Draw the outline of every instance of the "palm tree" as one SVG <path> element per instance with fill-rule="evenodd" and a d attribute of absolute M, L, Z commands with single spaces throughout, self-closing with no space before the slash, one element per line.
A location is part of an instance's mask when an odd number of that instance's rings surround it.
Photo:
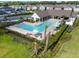
<path fill-rule="evenodd" d="M 72 7 L 71 16 L 71 18 L 74 11 L 74 9 Z"/>
<path fill-rule="evenodd" d="M 46 40 L 46 34 L 48 26 L 46 24 L 45 29 L 44 36 L 44 40 Z"/>
<path fill-rule="evenodd" d="M 62 18 L 61 24 L 64 24 L 65 22 L 64 18 L 66 17 L 63 15 Z"/>
<path fill-rule="evenodd" d="M 43 52 L 44 53 L 47 51 L 49 39 L 50 37 L 50 33 L 49 31 L 45 44 L 46 44 Z"/>
<path fill-rule="evenodd" d="M 34 46 L 34 52 L 37 57 L 38 51 L 40 47 L 36 40 L 35 39 Z"/>
<path fill-rule="evenodd" d="M 46 34 L 48 26 L 46 24 L 44 36 L 45 36 L 45 47 L 43 52 L 44 54 L 47 50 L 48 46 L 49 37 L 49 33 L 47 37 L 46 38 Z"/>
<path fill-rule="evenodd" d="M 37 51 L 38 53 L 37 48 L 37 42 L 35 40 L 34 45 L 34 52 L 37 57 Z"/>

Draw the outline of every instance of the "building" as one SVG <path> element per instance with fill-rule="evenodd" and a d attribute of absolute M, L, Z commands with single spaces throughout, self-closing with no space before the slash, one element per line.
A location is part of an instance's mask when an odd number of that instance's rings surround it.
<path fill-rule="evenodd" d="M 40 5 L 39 8 L 39 10 L 43 10 L 42 11 L 46 10 L 46 6 Z"/>
<path fill-rule="evenodd" d="M 72 26 L 75 20 L 75 18 L 70 18 L 64 23 L 71 26 Z"/>
<path fill-rule="evenodd" d="M 51 5 L 47 5 L 46 8 L 46 10 L 53 10 L 53 6 Z"/>
<path fill-rule="evenodd" d="M 73 10 L 75 12 L 79 12 L 79 5 L 78 5 L 74 7 Z"/>
<path fill-rule="evenodd" d="M 71 11 L 69 10 L 49 10 L 47 11 L 43 11 L 35 13 L 31 16 L 35 21 L 37 20 L 42 21 L 46 20 L 50 18 L 60 17 L 58 18 L 60 18 L 64 16 L 69 17 L 71 17 Z"/>
<path fill-rule="evenodd" d="M 59 7 L 55 7 L 54 10 L 61 10 L 63 9 Z"/>
<path fill-rule="evenodd" d="M 27 5 L 22 5 L 21 9 L 22 8 L 24 10 L 28 9 L 27 8 L 26 9 Z"/>
<path fill-rule="evenodd" d="M 55 5 L 54 8 L 54 10 L 62 10 L 63 6 L 61 5 Z"/>
<path fill-rule="evenodd" d="M 64 7 L 64 10 L 72 10 L 72 8 L 70 7 Z"/>
<path fill-rule="evenodd" d="M 4 17 L 0 17 L 0 21 L 5 21 L 5 18 Z"/>
<path fill-rule="evenodd" d="M 4 11 L 0 11 L 0 15 L 5 15 L 8 14 Z"/>
<path fill-rule="evenodd" d="M 47 7 L 46 11 L 47 10 L 53 10 L 53 7 Z"/>
<path fill-rule="evenodd" d="M 21 9 L 22 6 L 21 5 L 17 5 L 13 7 L 15 10 L 15 11 L 19 9 Z"/>
<path fill-rule="evenodd" d="M 43 12 L 38 12 L 33 14 L 31 17 L 36 21 L 36 20 L 43 21 L 44 21 L 45 18 L 45 20 L 49 18 L 50 16 L 48 12 L 49 11 L 41 11 Z"/>
<path fill-rule="evenodd" d="M 32 10 L 32 6 L 30 5 L 29 5 L 25 8 L 28 10 Z"/>
<path fill-rule="evenodd" d="M 38 6 L 32 6 L 32 10 L 38 10 Z"/>

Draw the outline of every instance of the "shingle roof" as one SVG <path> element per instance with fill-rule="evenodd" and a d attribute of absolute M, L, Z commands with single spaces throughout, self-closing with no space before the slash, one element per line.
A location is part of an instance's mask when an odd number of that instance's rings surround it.
<path fill-rule="evenodd" d="M 4 18 L 4 17 L 0 17 L 0 21 L 6 20 Z"/>
<path fill-rule="evenodd" d="M 37 12 L 38 16 L 42 18 L 45 17 L 49 15 L 48 11 L 40 11 L 42 12 Z"/>
<path fill-rule="evenodd" d="M 48 16 L 61 16 L 59 17 L 65 16 L 70 17 L 72 11 L 66 10 L 49 10 L 47 11 L 37 12 L 37 15 L 41 18 Z"/>
<path fill-rule="evenodd" d="M 59 17 L 65 16 L 70 17 L 71 13 L 71 11 L 63 10 L 51 10 L 47 12 L 52 16 L 61 16 Z"/>
<path fill-rule="evenodd" d="M 0 15 L 7 14 L 6 12 L 2 11 L 0 11 Z"/>
<path fill-rule="evenodd" d="M 16 20 L 21 18 L 18 16 L 14 17 L 7 17 L 8 20 Z"/>

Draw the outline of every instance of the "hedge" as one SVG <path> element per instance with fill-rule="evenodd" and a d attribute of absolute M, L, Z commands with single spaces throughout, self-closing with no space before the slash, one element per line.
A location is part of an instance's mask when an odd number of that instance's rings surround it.
<path fill-rule="evenodd" d="M 16 24 L 21 22 L 23 21 L 17 21 L 13 22 L 15 21 L 11 22 L 5 22 L 7 21 L 3 22 L 0 22 L 0 27 L 4 27 Z"/>
<path fill-rule="evenodd" d="M 52 36 L 50 40 L 49 39 L 49 43 L 50 43 L 48 48 L 49 48 L 55 44 L 57 42 L 58 42 L 61 37 L 66 29 L 68 28 L 68 25 L 61 25 L 63 26 L 59 29 L 61 30 L 54 35 L 56 36 Z"/>
<path fill-rule="evenodd" d="M 76 18 L 75 23 L 74 21 L 73 27 L 75 27 L 79 26 L 79 18 Z"/>
<path fill-rule="evenodd" d="M 25 15 L 30 15 L 34 13 L 19 13 L 19 14 L 7 15 L 6 17 L 18 16 Z"/>

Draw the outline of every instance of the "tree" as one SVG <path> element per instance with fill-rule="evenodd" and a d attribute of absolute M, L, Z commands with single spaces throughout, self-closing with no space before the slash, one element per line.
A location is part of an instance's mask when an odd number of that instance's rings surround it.
<path fill-rule="evenodd" d="M 71 16 L 71 18 L 74 11 L 74 9 L 72 7 Z"/>
<path fill-rule="evenodd" d="M 35 40 L 34 45 L 34 52 L 37 57 L 37 51 L 38 53 L 37 48 L 37 42 Z"/>
<path fill-rule="evenodd" d="M 34 52 L 37 57 L 38 51 L 40 48 L 40 47 L 36 40 L 35 39 L 34 46 Z"/>
<path fill-rule="evenodd" d="M 49 39 L 50 37 L 50 32 L 49 32 L 45 43 L 45 47 L 43 53 L 45 53 L 47 51 Z"/>
<path fill-rule="evenodd" d="M 70 19 L 69 18 L 69 17 L 64 16 L 64 20 Z"/>
<path fill-rule="evenodd" d="M 61 24 L 63 25 L 65 22 L 64 18 L 65 20 L 65 16 L 63 14 Z"/>
<path fill-rule="evenodd" d="M 45 29 L 45 34 L 44 32 L 45 40 L 45 47 L 43 51 L 44 54 L 47 50 L 48 46 L 49 37 L 49 33 L 48 36 L 46 34 L 48 26 L 46 24 Z M 46 38 L 46 36 L 47 36 L 47 37 Z"/>
<path fill-rule="evenodd" d="M 45 29 L 44 36 L 44 40 L 46 40 L 46 34 L 48 26 L 46 24 Z"/>

